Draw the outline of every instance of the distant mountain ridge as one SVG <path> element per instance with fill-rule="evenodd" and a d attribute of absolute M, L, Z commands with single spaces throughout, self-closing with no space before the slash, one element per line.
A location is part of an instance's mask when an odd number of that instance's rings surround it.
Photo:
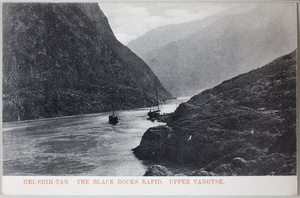
<path fill-rule="evenodd" d="M 165 89 L 150 68 L 138 57 L 116 39 L 108 23 L 107 19 L 96 3 L 3 3 L 3 121 L 13 121 L 101 112 L 106 111 L 150 106 L 156 103 L 155 89 L 157 89 L 160 100 L 171 99 L 172 95 Z"/>
<path fill-rule="evenodd" d="M 294 5 L 262 4 L 256 4 L 253 8 L 241 13 L 237 10 L 231 9 L 220 14 L 217 14 L 201 20 L 176 25 L 161 27 L 147 33 L 143 36 L 129 43 L 128 47 L 142 58 L 152 69 L 159 78 L 164 86 L 171 92 L 176 95 L 188 95 L 197 93 L 201 89 L 208 88 L 216 85 L 224 80 L 232 77 L 240 73 L 246 72 L 268 63 L 277 57 L 281 56 L 292 51 L 296 48 L 296 13 Z"/>
<path fill-rule="evenodd" d="M 207 26 L 216 21 L 222 17 L 222 15 L 218 15 L 216 16 L 208 17 L 203 20 L 198 20 L 185 23 L 177 25 L 175 24 L 167 25 L 158 27 L 151 30 L 142 36 L 134 40 L 129 42 L 127 46 L 135 52 L 139 57 L 144 57 L 147 53 L 165 46 L 171 43 L 185 38 L 191 35 Z M 156 40 L 152 38 L 160 38 Z"/>

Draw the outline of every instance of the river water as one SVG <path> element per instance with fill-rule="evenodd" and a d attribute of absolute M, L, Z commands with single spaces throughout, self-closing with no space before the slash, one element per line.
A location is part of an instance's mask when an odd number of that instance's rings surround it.
<path fill-rule="evenodd" d="M 139 145 L 143 134 L 148 128 L 165 124 L 156 121 L 152 122 L 146 119 L 149 108 L 142 108 L 140 109 L 121 111 L 117 112 L 119 119 L 119 123 L 115 125 L 108 124 L 108 117 L 110 113 L 103 113 L 35 120 L 6 123 L 3 124 L 3 175 L 56 175 L 54 176 L 67 175 L 102 176 L 142 176 L 145 172 L 148 166 L 142 161 L 137 159 L 132 152 L 131 149 Z M 172 113 L 180 103 L 187 101 L 190 97 L 185 97 L 167 101 L 166 104 L 160 106 L 162 113 Z"/>

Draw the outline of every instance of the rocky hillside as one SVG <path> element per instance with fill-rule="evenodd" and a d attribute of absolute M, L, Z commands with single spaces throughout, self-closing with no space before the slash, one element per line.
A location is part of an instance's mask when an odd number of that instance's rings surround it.
<path fill-rule="evenodd" d="M 149 129 L 144 135 L 139 146 L 133 150 L 138 159 L 152 160 L 156 163 L 163 163 L 167 160 L 173 164 L 188 166 L 194 166 L 195 171 L 184 174 L 193 175 L 296 175 L 296 51 L 275 60 L 263 67 L 238 76 L 224 82 L 191 98 L 187 103 L 182 103 L 168 119 L 167 125 Z"/>
<path fill-rule="evenodd" d="M 156 103 L 155 89 L 158 90 L 160 100 L 168 99 L 173 96 L 165 89 L 149 67 L 138 57 L 126 47 L 116 40 L 107 19 L 96 3 L 91 4 L 69 3 L 3 3 L 3 121 L 10 121 L 43 118 L 110 111 L 113 105 L 115 109 L 126 109 L 149 106 Z"/>
<path fill-rule="evenodd" d="M 247 4 L 247 6 L 241 5 L 224 12 L 196 21 L 175 25 L 170 25 L 157 28 L 147 33 L 143 36 L 129 43 L 128 47 L 142 58 L 152 69 L 159 78 L 164 86 L 172 93 L 178 96 L 183 95 L 193 95 L 205 88 L 210 88 L 220 83 L 241 73 L 244 73 L 262 66 L 282 55 L 290 52 L 296 48 L 296 10 L 294 4 Z"/>

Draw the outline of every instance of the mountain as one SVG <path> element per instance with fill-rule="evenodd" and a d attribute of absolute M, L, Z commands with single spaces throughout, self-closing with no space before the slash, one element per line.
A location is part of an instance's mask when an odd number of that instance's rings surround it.
<path fill-rule="evenodd" d="M 191 98 L 187 103 L 183 103 L 166 119 L 167 125 L 148 129 L 143 136 L 140 145 L 133 150 L 136 156 L 141 159 L 163 164 L 168 160 L 173 164 L 193 167 L 195 171 L 184 173 L 190 175 L 296 175 L 296 51 L 277 59 L 261 68 L 237 76 L 199 94 Z"/>
<path fill-rule="evenodd" d="M 157 89 L 160 100 L 170 99 L 172 95 L 163 87 L 158 79 L 146 63 L 138 57 L 116 39 L 110 27 L 107 19 L 96 3 L 3 3 L 3 121 L 11 121 L 44 118 L 110 111 L 112 107 L 116 110 L 150 106 L 156 103 L 155 89 Z"/>
<path fill-rule="evenodd" d="M 264 65 L 278 57 L 293 51 L 296 47 L 296 10 L 294 4 L 250 4 L 251 6 L 247 9 L 243 4 L 218 14 L 196 21 L 181 24 L 159 27 L 147 33 L 143 36 L 129 43 L 128 47 L 145 61 L 159 78 L 164 86 L 172 93 L 178 96 L 199 93 L 199 90 L 212 87 L 222 82 L 222 81 Z"/>

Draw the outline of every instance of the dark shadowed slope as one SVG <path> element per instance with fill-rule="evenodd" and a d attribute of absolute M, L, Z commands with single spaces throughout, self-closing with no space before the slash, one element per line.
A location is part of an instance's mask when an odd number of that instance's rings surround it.
<path fill-rule="evenodd" d="M 187 174 L 197 175 L 214 174 L 221 175 L 296 175 L 296 51 L 275 60 L 263 67 L 238 76 L 226 81 L 219 85 L 195 96 L 189 101 L 180 105 L 164 127 L 151 128 L 145 133 L 139 146 L 133 150 L 137 157 L 141 159 L 149 159 L 159 162 L 166 160 L 171 161 L 176 164 L 191 164 L 200 170 Z"/>
<path fill-rule="evenodd" d="M 40 3 L 4 3 L 3 8 L 3 121 L 9 121 L 22 120 L 92 113 L 111 110 L 113 104 L 115 109 L 126 109 L 149 106 L 156 103 L 155 90 L 157 88 L 160 100 L 171 99 L 171 94 L 163 87 L 158 79 L 146 64 L 126 47 L 116 40 L 105 16 L 97 4 L 70 4 L 62 3 L 58 4 Z"/>
<path fill-rule="evenodd" d="M 242 12 L 245 8 L 238 7 L 209 17 L 201 20 L 182 24 L 160 27 L 129 43 L 128 46 L 134 52 L 138 54 L 152 69 L 159 78 L 164 86 L 171 92 L 176 95 L 188 95 L 198 93 L 200 89 L 207 88 L 217 85 L 224 80 L 259 67 L 264 65 L 278 57 L 288 53 L 296 48 L 296 7 L 292 4 L 255 4 L 251 4 L 253 9 Z"/>

